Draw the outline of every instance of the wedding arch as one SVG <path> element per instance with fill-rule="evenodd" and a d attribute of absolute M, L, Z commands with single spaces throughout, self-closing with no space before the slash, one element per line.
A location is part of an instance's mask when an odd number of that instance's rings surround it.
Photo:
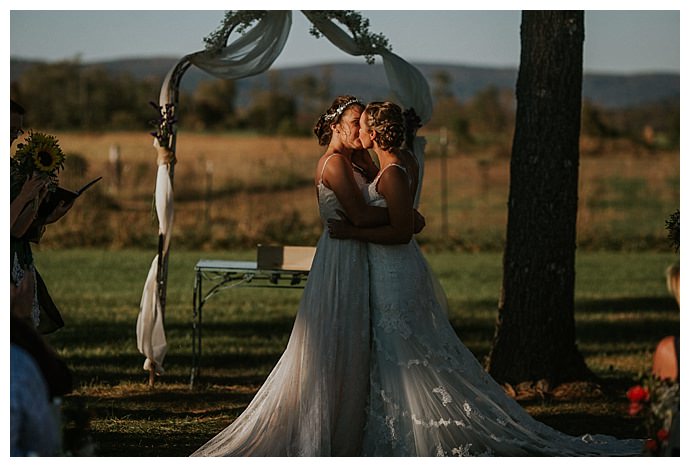
<path fill-rule="evenodd" d="M 206 40 L 207 46 L 205 50 L 185 55 L 168 72 L 162 84 L 159 99 L 160 121 L 154 140 L 154 146 L 160 145 L 175 150 L 176 138 L 177 109 L 180 82 L 185 72 L 193 65 L 217 78 L 235 80 L 259 74 L 267 70 L 284 49 L 292 23 L 292 11 L 231 11 L 226 13 L 222 26 Z M 432 113 L 432 102 L 428 83 L 419 70 L 391 51 L 387 41 L 382 35 L 368 33 L 368 21 L 353 11 L 312 11 L 301 12 L 312 24 L 310 32 L 317 37 L 324 37 L 345 53 L 355 56 L 364 56 L 369 64 L 374 62 L 373 55 L 379 55 L 382 59 L 391 94 L 401 107 L 414 110 L 424 125 L 430 120 Z M 146 357 L 143 368 L 150 372 L 149 384 L 153 384 L 154 377 L 163 373 L 163 363 L 167 350 L 164 326 L 168 260 L 174 212 L 173 205 L 173 187 L 175 160 L 159 161 L 155 189 L 155 206 L 159 224 L 158 251 L 152 262 L 144 285 L 136 327 L 138 350 Z M 419 184 L 416 199 L 418 203 L 424 169 L 425 138 L 415 138 L 414 149 L 420 164 Z"/>

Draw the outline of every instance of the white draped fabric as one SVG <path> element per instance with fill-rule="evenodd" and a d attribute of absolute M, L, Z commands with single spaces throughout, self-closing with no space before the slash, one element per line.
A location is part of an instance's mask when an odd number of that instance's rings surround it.
<path fill-rule="evenodd" d="M 405 109 L 413 108 L 421 120 L 422 124 L 427 123 L 431 118 L 433 110 L 431 96 L 428 83 L 419 70 L 394 53 L 384 49 L 379 49 L 374 52 L 382 57 L 385 71 L 391 92 L 400 105 Z M 320 32 L 336 46 L 348 54 L 356 56 L 365 55 L 371 51 L 361 50 L 351 36 L 334 22 L 320 15 L 314 11 L 303 11 L 304 14 Z M 424 172 L 424 154 L 426 143 L 425 138 L 417 137 L 414 143 L 414 152 L 418 159 L 420 167 L 418 188 L 415 198 L 415 207 L 418 207 Z"/>
<path fill-rule="evenodd" d="M 137 338 L 137 345 L 139 352 L 146 356 L 143 368 L 148 371 L 153 370 L 159 375 L 164 371 L 162 365 L 167 349 L 167 345 L 164 328 L 164 318 L 159 298 L 157 277 L 159 264 L 159 255 L 156 255 L 153 260 L 144 286 L 136 328 Z M 167 164 L 163 164 L 158 167 L 156 183 L 155 200 L 156 210 L 159 221 L 159 232 L 164 238 L 163 251 L 167 252 L 170 240 L 170 233 L 174 216 L 172 183 L 168 174 Z"/>
<path fill-rule="evenodd" d="M 218 51 L 201 51 L 187 55 L 170 71 L 161 90 L 160 103 L 162 107 L 171 103 L 176 90 L 170 88 L 177 85 L 171 76 L 183 62 L 188 62 L 220 79 L 239 79 L 259 74 L 267 70 L 282 51 L 287 40 L 292 21 L 292 11 L 269 11 L 266 16 L 238 38 Z M 164 318 L 158 292 L 158 278 L 159 258 L 157 255 L 152 262 L 144 287 L 137 324 L 137 343 L 139 351 L 146 356 L 144 370 L 154 369 L 159 375 L 163 370 L 162 364 L 167 350 L 164 328 Z M 432 101 L 427 81 L 417 69 L 392 52 L 382 49 L 373 52 L 382 57 L 387 78 L 392 93 L 403 108 L 413 108 L 423 123 L 429 122 L 432 114 Z M 173 213 L 173 193 L 170 166 L 164 162 L 158 169 L 155 199 L 159 222 L 159 233 L 164 239 L 163 255 L 167 255 L 172 227 Z M 353 37 L 330 19 L 325 18 L 316 11 L 303 11 L 303 13 L 322 34 L 336 46 L 350 55 L 361 56 L 372 52 L 360 49 Z M 414 149 L 420 164 L 419 185 L 415 203 L 418 204 L 424 170 L 424 157 L 425 139 L 417 137 Z"/>
<path fill-rule="evenodd" d="M 218 52 L 202 51 L 187 55 L 188 60 L 196 66 L 218 78 L 225 79 L 239 79 L 259 74 L 267 70 L 281 53 L 287 40 L 292 22 L 292 16 L 290 11 L 269 11 L 265 18 L 260 21 L 250 30 Z"/>

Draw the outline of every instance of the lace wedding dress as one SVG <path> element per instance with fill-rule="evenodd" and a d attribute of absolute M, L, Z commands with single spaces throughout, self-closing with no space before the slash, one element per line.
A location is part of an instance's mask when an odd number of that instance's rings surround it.
<path fill-rule="evenodd" d="M 325 226 L 326 219 L 338 217 L 336 209 L 343 210 L 333 191 L 320 182 L 317 188 L 320 217 L 324 223 L 324 232 L 320 238 L 287 347 L 273 370 L 244 412 L 226 428 L 196 451 L 191 456 L 355 456 L 360 454 L 368 392 L 370 328 L 369 315 L 369 277 L 366 244 L 358 241 L 331 239 Z M 360 187 L 367 183 L 355 170 L 355 177 Z"/>
<path fill-rule="evenodd" d="M 368 251 L 371 285 L 372 350 L 370 375 L 371 385 L 367 420 L 362 454 L 370 456 L 448 456 L 493 455 L 499 456 L 640 455 L 642 448 L 642 440 L 620 440 L 607 436 L 571 436 L 557 431 L 535 420 L 491 378 L 457 336 L 448 319 L 444 295 L 416 242 L 412 241 L 405 245 L 368 245 Z M 365 191 L 369 204 L 386 207 L 385 199 L 376 191 L 378 176 Z M 379 174 L 386 170 L 396 170 L 387 165 Z"/>

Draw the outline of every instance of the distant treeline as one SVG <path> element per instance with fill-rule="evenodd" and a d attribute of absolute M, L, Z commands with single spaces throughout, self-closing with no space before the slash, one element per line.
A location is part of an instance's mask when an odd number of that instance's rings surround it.
<path fill-rule="evenodd" d="M 11 96 L 26 107 L 25 127 L 30 128 L 48 128 L 56 130 L 107 131 L 126 130 L 153 130 L 151 123 L 157 116 L 148 102 L 157 101 L 161 83 L 159 79 L 138 79 L 127 73 L 111 73 L 104 68 L 83 66 L 78 60 L 65 62 L 36 64 L 11 83 Z M 307 74 L 287 79 L 278 71 L 270 71 L 268 88 L 253 90 L 249 104 L 238 106 L 238 92 L 235 82 L 226 80 L 203 81 L 191 92 L 181 92 L 179 113 L 180 126 L 191 131 L 247 131 L 276 135 L 309 135 L 321 111 L 327 107 L 333 92 L 328 75 Z M 451 75 L 439 70 L 430 82 L 435 103 L 434 117 L 425 130 L 447 128 L 450 139 L 466 147 L 506 146 L 510 144 L 514 125 L 515 103 L 513 90 L 489 86 L 464 101 L 454 95 Z M 594 141 L 623 140 L 651 148 L 677 148 L 679 144 L 680 110 L 678 98 L 622 109 L 607 109 L 586 100 L 582 105 L 582 134 Z"/>

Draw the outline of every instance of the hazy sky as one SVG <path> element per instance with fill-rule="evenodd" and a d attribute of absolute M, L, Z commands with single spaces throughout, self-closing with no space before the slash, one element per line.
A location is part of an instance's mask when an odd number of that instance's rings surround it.
<path fill-rule="evenodd" d="M 128 2 L 116 3 L 132 10 L 45 10 L 53 7 L 51 2 L 11 2 L 9 8 L 10 56 L 51 61 L 80 57 L 83 62 L 124 58 L 166 56 L 178 57 L 204 49 L 203 39 L 218 27 L 227 8 L 239 8 L 237 2 L 211 3 L 218 10 L 138 10 Z M 411 62 L 437 62 L 459 64 L 517 67 L 519 61 L 519 40 L 520 12 L 503 9 L 466 11 L 446 10 L 369 10 L 357 8 L 356 3 L 339 5 L 359 11 L 370 20 L 370 31 L 383 33 L 390 41 L 394 52 Z M 680 71 L 680 14 L 679 10 L 586 10 L 585 16 L 585 71 L 612 72 Z M 363 62 L 363 58 L 350 56 L 342 52 L 325 39 L 317 39 L 309 34 L 309 23 L 299 11 L 293 11 L 293 25 L 285 49 L 273 66 L 280 67 L 328 62 Z M 304 5 L 299 2 L 284 2 L 281 9 L 293 8 L 312 9 L 333 6 L 321 2 L 314 5 Z M 150 9 L 156 8 L 160 2 L 148 2 L 144 6 Z M 208 2 L 202 1 L 189 4 L 202 9 Z M 249 8 L 262 8 L 262 2 L 252 2 Z M 658 8 L 666 8 L 667 1 L 653 4 Z M 179 2 L 166 2 L 167 6 L 185 6 Z M 482 2 L 482 7 L 490 8 L 491 3 Z M 419 2 L 431 8 L 435 3 Z M 101 7 L 113 8 L 113 4 L 105 3 Z M 60 1 L 59 7 L 71 7 Z M 371 7 L 378 3 L 364 2 Z M 633 2 L 631 8 L 640 7 Z"/>

